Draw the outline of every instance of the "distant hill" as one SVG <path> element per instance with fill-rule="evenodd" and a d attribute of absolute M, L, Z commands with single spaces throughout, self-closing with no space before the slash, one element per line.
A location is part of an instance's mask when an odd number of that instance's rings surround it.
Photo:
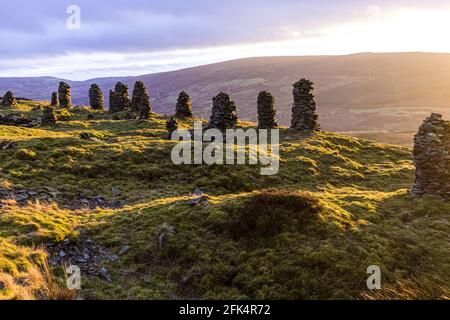
<path fill-rule="evenodd" d="M 325 130 L 342 131 L 366 131 L 377 130 L 400 131 L 415 131 L 419 123 L 432 111 L 440 112 L 450 117 L 450 54 L 420 53 L 393 53 L 375 54 L 369 53 L 343 56 L 268 57 L 242 59 L 170 72 L 123 78 L 103 78 L 84 81 L 69 81 L 73 89 L 73 99 L 76 104 L 86 104 L 88 100 L 88 89 L 91 83 L 98 83 L 104 91 L 106 100 L 110 89 L 120 80 L 130 85 L 130 93 L 135 80 L 144 80 L 148 86 L 153 100 L 155 112 L 172 114 L 179 91 L 186 90 L 191 94 L 194 102 L 194 111 L 197 116 L 208 117 L 211 107 L 211 98 L 220 91 L 228 92 L 237 103 L 239 116 L 243 119 L 256 120 L 256 98 L 259 91 L 270 90 L 277 99 L 278 116 L 281 124 L 289 125 L 292 100 L 292 84 L 304 76 L 315 82 L 317 100 L 322 126 Z M 55 90 L 60 79 L 46 77 L 42 78 L 0 78 L 0 93 L 10 89 L 18 96 L 35 99 L 49 99 L 51 92 Z"/>

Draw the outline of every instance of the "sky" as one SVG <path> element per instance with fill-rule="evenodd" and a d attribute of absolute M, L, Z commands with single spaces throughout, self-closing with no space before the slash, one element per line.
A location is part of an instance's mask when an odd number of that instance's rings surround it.
<path fill-rule="evenodd" d="M 173 70 L 239 58 L 261 56 L 328 55 L 349 54 L 361 52 L 403 52 L 407 51 L 450 52 L 450 0 L 381 0 L 377 1 L 355 0 L 232 0 L 222 1 L 200 0 L 70 0 L 0 0 L 0 77 L 53 76 L 74 80 L 83 80 L 100 77 L 138 75 Z"/>

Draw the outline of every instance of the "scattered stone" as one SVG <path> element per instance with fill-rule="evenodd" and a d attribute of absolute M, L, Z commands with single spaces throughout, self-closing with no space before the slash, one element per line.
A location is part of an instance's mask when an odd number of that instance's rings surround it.
<path fill-rule="evenodd" d="M 134 86 L 131 103 L 132 111 L 139 115 L 139 119 L 148 119 L 150 115 L 151 109 L 151 105 L 149 96 L 148 91 L 143 81 L 137 81 Z"/>
<path fill-rule="evenodd" d="M 65 82 L 61 82 L 59 83 L 58 94 L 59 106 L 62 108 L 68 108 L 72 107 L 71 96 L 71 88 L 69 84 Z"/>
<path fill-rule="evenodd" d="M 195 188 L 194 192 L 193 193 L 193 198 L 187 201 L 186 200 L 186 204 L 193 207 L 201 205 L 205 206 L 209 206 L 209 197 L 202 192 L 199 188 Z"/>
<path fill-rule="evenodd" d="M 82 132 L 82 134 L 81 132 L 79 136 L 80 138 L 80 139 L 89 141 L 93 141 L 93 140 L 90 135 L 90 134 L 86 132 Z"/>
<path fill-rule="evenodd" d="M 111 195 L 114 197 L 120 196 L 122 192 L 119 188 L 113 187 L 112 186 Z"/>
<path fill-rule="evenodd" d="M 53 107 L 46 106 L 45 108 L 44 106 L 43 114 L 41 122 L 42 125 L 47 126 L 53 126 L 56 124 L 57 118 L 55 113 Z"/>
<path fill-rule="evenodd" d="M 276 121 L 275 101 L 274 97 L 268 91 L 263 91 L 259 93 L 257 102 L 258 118 L 258 129 L 269 129 L 276 128 L 278 125 Z"/>
<path fill-rule="evenodd" d="M 172 139 L 172 135 L 177 129 L 178 131 L 178 121 L 173 117 L 171 117 L 166 123 L 166 128 L 168 132 L 167 139 L 171 140 Z"/>
<path fill-rule="evenodd" d="M 231 99 L 229 95 L 222 92 L 213 98 L 212 115 L 209 124 L 208 128 L 214 128 L 223 131 L 230 128 L 236 127 L 237 125 L 236 105 Z"/>
<path fill-rule="evenodd" d="M 318 116 L 316 112 L 316 103 L 314 99 L 313 89 L 313 84 L 310 80 L 302 79 L 300 81 L 294 84 L 293 94 L 294 98 L 294 102 L 292 110 L 292 115 L 291 128 L 300 131 L 308 131 L 306 132 L 320 131 L 320 127 L 318 123 Z"/>
<path fill-rule="evenodd" d="M 162 249 L 164 241 L 167 237 L 173 236 L 175 233 L 175 228 L 172 226 L 166 223 L 162 224 L 164 225 L 161 225 L 159 234 L 158 239 L 159 249 Z"/>
<path fill-rule="evenodd" d="M 51 100 L 51 104 L 50 106 L 54 108 L 55 108 L 59 107 L 59 103 L 58 92 L 53 92 L 52 95 Z"/>
<path fill-rule="evenodd" d="M 119 250 L 118 255 L 124 255 L 126 253 L 130 250 L 130 246 L 124 246 Z"/>
<path fill-rule="evenodd" d="M 204 194 L 199 188 L 195 188 L 194 193 L 193 191 L 193 195 L 199 197 L 199 196 L 203 196 Z"/>
<path fill-rule="evenodd" d="M 104 267 L 102 267 L 99 272 L 99 276 L 108 282 L 111 282 L 112 281 L 109 273 L 108 269 Z"/>
<path fill-rule="evenodd" d="M 97 84 L 92 84 L 89 90 L 89 94 L 90 104 L 91 108 L 95 110 L 103 110 L 104 108 L 104 97 L 102 92 L 100 88 Z"/>
<path fill-rule="evenodd" d="M 416 196 L 425 195 L 433 195 L 442 197 L 446 199 L 450 199 L 450 121 L 446 121 L 442 119 L 442 115 L 434 113 L 431 116 L 425 119 L 414 139 L 414 149 L 413 154 L 416 171 L 416 180 L 411 192 Z"/>
<path fill-rule="evenodd" d="M 179 95 L 176 106 L 176 112 L 175 116 L 181 118 L 191 118 L 193 117 L 192 108 L 192 101 L 189 95 L 184 91 L 179 94 Z"/>
<path fill-rule="evenodd" d="M 12 92 L 11 91 L 7 91 L 3 97 L 2 100 L 2 107 L 6 108 L 10 108 L 16 106 L 17 103 L 15 98 Z"/>
<path fill-rule="evenodd" d="M 7 140 L 9 141 L 0 141 L 0 150 L 6 150 L 14 148 L 17 146 L 17 143 L 13 141 Z"/>
<path fill-rule="evenodd" d="M 66 255 L 66 253 L 65 252 L 61 250 L 58 255 L 60 258 L 64 258 Z"/>
<path fill-rule="evenodd" d="M 115 85 L 115 89 L 110 91 L 110 95 L 109 100 L 110 105 L 109 107 L 110 113 L 115 113 L 130 109 L 131 105 L 130 98 L 129 100 L 128 86 L 120 82 L 119 82 Z"/>

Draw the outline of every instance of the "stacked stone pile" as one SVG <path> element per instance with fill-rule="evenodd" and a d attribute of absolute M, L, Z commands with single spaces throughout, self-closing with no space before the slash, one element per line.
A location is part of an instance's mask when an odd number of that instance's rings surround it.
<path fill-rule="evenodd" d="M 71 96 L 71 88 L 68 83 L 64 82 L 60 82 L 58 90 L 59 107 L 64 108 L 68 108 L 72 107 Z"/>
<path fill-rule="evenodd" d="M 119 82 L 115 85 L 115 89 L 110 91 L 110 95 L 109 99 L 110 105 L 109 107 L 110 113 L 115 113 L 130 109 L 131 105 L 130 98 L 129 100 L 128 86 L 120 82 Z"/>
<path fill-rule="evenodd" d="M 426 119 L 420 127 L 419 131 L 414 140 L 414 162 L 416 169 L 416 182 L 411 192 L 415 195 L 434 195 L 446 198 L 450 198 L 450 121 L 446 121 L 442 119 L 442 115 L 434 113 Z"/>
<path fill-rule="evenodd" d="M 192 101 L 190 97 L 187 93 L 183 91 L 179 95 L 176 106 L 176 117 L 183 118 L 189 118 L 193 117 L 192 108 Z"/>
<path fill-rule="evenodd" d="M 275 100 L 273 96 L 268 91 L 264 91 L 259 93 L 257 102 L 258 120 L 258 128 L 263 129 L 269 129 L 276 128 L 278 125 L 276 121 Z"/>
<path fill-rule="evenodd" d="M 58 94 L 57 92 L 53 92 L 52 94 L 51 101 L 51 107 L 54 107 L 55 108 L 59 106 Z"/>
<path fill-rule="evenodd" d="M 167 140 L 168 139 L 170 140 L 172 137 L 173 131 L 174 133 L 177 129 L 178 131 L 178 121 L 174 118 L 173 117 L 167 121 L 166 124 L 166 128 L 168 132 Z"/>
<path fill-rule="evenodd" d="M 44 106 L 43 114 L 41 122 L 42 125 L 47 126 L 52 126 L 56 124 L 56 120 L 57 120 L 53 107 L 46 106 L 45 108 Z"/>
<path fill-rule="evenodd" d="M 316 103 L 314 99 L 313 89 L 313 83 L 306 79 L 301 79 L 300 81 L 294 84 L 293 94 L 294 98 L 294 102 L 292 110 L 292 117 L 291 128 L 301 131 L 319 131 L 320 127 L 318 123 L 318 116 L 316 112 Z"/>
<path fill-rule="evenodd" d="M 148 119 L 150 115 L 151 111 L 151 105 L 148 91 L 143 81 L 137 81 L 135 84 L 132 96 L 131 106 L 132 110 L 135 114 L 138 114 L 140 119 Z"/>
<path fill-rule="evenodd" d="M 222 92 L 213 98 L 212 115 L 209 124 L 209 128 L 213 128 L 221 130 L 227 130 L 225 129 L 236 127 L 237 125 L 236 105 L 231 99 L 229 95 Z"/>
<path fill-rule="evenodd" d="M 2 100 L 2 107 L 6 108 L 10 108 L 16 105 L 16 100 L 12 92 L 11 91 L 7 91 L 3 97 Z"/>
<path fill-rule="evenodd" d="M 89 94 L 90 104 L 91 108 L 95 110 L 103 110 L 104 108 L 104 97 L 102 92 L 100 88 L 97 84 L 92 84 L 89 90 Z"/>

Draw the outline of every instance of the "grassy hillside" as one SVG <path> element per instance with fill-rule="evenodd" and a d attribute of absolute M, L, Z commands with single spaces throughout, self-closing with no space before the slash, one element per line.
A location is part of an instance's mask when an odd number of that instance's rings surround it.
<path fill-rule="evenodd" d="M 45 288 L 45 278 L 39 272 L 38 257 L 48 256 L 58 280 L 62 281 L 61 251 L 76 264 L 84 264 L 83 281 L 79 297 L 87 299 L 171 299 L 184 298 L 291 299 L 427 298 L 447 298 L 450 280 L 449 203 L 430 198 L 414 199 L 409 195 L 414 173 L 409 149 L 326 132 L 310 136 L 281 129 L 280 175 L 269 177 L 259 176 L 259 166 L 208 166 L 204 165 L 176 166 L 170 161 L 170 152 L 175 143 L 165 140 L 165 116 L 155 115 L 148 121 L 112 121 L 108 114 L 95 113 L 92 121 L 87 120 L 88 109 L 76 109 L 66 113 L 56 127 L 30 129 L 0 126 L 0 141 L 17 140 L 16 148 L 0 151 L 0 190 L 13 192 L 32 191 L 28 202 L 2 201 L 0 208 L 0 298 L 47 298 L 55 295 Z M 366 268 L 372 264 L 382 268 L 384 289 L 375 296 L 366 290 Z M 27 102 L 18 107 L 24 114 L 37 115 L 36 102 Z M 197 206 L 188 205 L 195 187 L 206 193 Z M 101 207 L 92 208 L 90 200 L 102 198 Z M 93 141 L 81 140 L 80 133 L 89 133 Z M 33 195 L 42 193 L 52 194 L 36 201 Z M 188 128 L 192 123 L 185 122 L 181 125 Z"/>

